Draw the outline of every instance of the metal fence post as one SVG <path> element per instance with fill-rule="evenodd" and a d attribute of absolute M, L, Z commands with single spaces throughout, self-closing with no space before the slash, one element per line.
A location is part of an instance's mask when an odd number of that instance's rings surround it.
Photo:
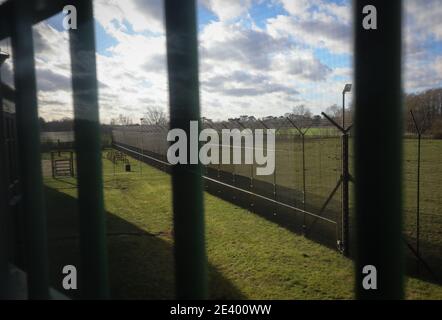
<path fill-rule="evenodd" d="M 403 278 L 404 269 L 402 231 L 402 70 L 401 66 L 402 56 L 401 48 L 402 44 L 401 30 L 402 14 L 402 1 L 364 0 L 354 0 L 355 32 L 355 160 L 356 240 L 357 244 L 355 270 L 356 278 L 355 287 L 357 299 L 400 299 L 404 297 Z M 363 25 L 364 17 L 363 8 L 368 5 L 374 6 L 377 10 L 377 30 L 365 29 Z M 368 275 L 363 273 L 364 267 L 370 265 L 377 269 L 377 290 L 366 290 L 363 285 L 363 279 Z M 373 123 L 377 123 L 377 129 L 373 130 Z"/>
<path fill-rule="evenodd" d="M 305 133 L 303 133 L 301 134 L 302 144 L 302 169 L 303 173 L 302 177 L 303 185 L 303 196 L 302 200 L 303 204 L 303 209 L 305 212 L 306 208 L 306 178 L 305 159 Z M 306 228 L 306 215 L 304 212 L 303 217 L 303 226 L 302 226 L 304 234 L 305 234 Z"/>
<path fill-rule="evenodd" d="M 205 249 L 205 241 L 202 172 L 201 164 L 198 159 L 197 164 L 177 164 L 172 167 L 173 206 L 174 214 L 174 235 L 176 295 L 178 299 L 207 299 L 207 261 Z M 190 132 L 190 121 L 198 121 L 201 129 L 200 120 L 198 62 L 196 7 L 195 0 L 165 0 L 165 9 L 167 44 L 167 53 L 170 109 L 170 127 L 183 129 L 189 138 Z"/>
<path fill-rule="evenodd" d="M 37 95 L 33 45 L 31 7 L 28 2 L 23 0 L 12 1 L 14 11 L 12 42 L 16 96 L 16 113 L 17 129 L 19 144 L 21 186 L 23 195 L 23 204 L 25 219 L 25 228 L 27 235 L 26 242 L 28 295 L 29 299 L 49 299 L 48 287 L 47 248 L 47 233 L 42 174 L 41 169 L 40 136 L 38 117 Z"/>
<path fill-rule="evenodd" d="M 418 141 L 418 154 L 417 175 L 418 173 L 417 180 L 417 188 L 416 195 L 417 199 L 416 210 L 416 252 L 419 257 L 420 255 L 420 182 L 421 160 L 421 135 L 419 132 Z M 419 272 L 420 262 L 419 258 L 418 260 L 417 265 L 418 272 Z"/>
<path fill-rule="evenodd" d="M 342 143 L 342 157 L 341 161 L 342 167 L 342 197 L 341 201 L 342 209 L 342 243 L 343 245 L 342 252 L 345 256 L 349 256 L 349 182 L 350 178 L 349 174 L 348 149 L 348 141 L 349 139 L 348 130 L 341 135 Z"/>
<path fill-rule="evenodd" d="M 414 116 L 413 110 L 409 110 L 416 130 L 418 134 L 418 139 L 417 162 L 417 175 L 416 188 L 417 186 L 416 195 L 416 254 L 418 258 L 417 261 L 417 271 L 419 274 L 420 268 L 420 212 L 420 188 L 421 154 L 421 131 Z"/>
<path fill-rule="evenodd" d="M 350 255 L 349 254 L 349 187 L 348 189 L 349 181 L 353 179 L 349 173 L 349 164 L 348 159 L 349 155 L 348 148 L 348 132 L 352 129 L 352 124 L 346 128 L 341 126 L 329 116 L 323 112 L 322 115 L 336 127 L 342 133 L 341 138 L 341 174 L 337 184 L 335 188 L 330 195 L 329 198 L 330 200 L 340 185 L 342 185 L 341 204 L 341 241 L 337 240 L 338 249 L 346 256 Z M 338 228 L 336 231 L 338 235 Z"/>
<path fill-rule="evenodd" d="M 140 154 L 141 152 L 140 159 L 141 157 L 140 164 L 140 175 L 142 175 L 142 170 L 144 158 L 144 148 L 143 137 L 142 124 L 140 127 L 140 133 L 141 147 Z"/>
<path fill-rule="evenodd" d="M 79 0 L 75 3 L 78 14 L 78 29 L 70 29 L 70 45 L 74 110 L 75 119 L 74 123 L 78 184 L 78 199 L 81 261 L 82 265 L 80 282 L 82 297 L 88 299 L 105 299 L 109 297 L 107 262 L 106 233 L 103 198 L 103 191 L 100 130 L 98 103 L 98 88 L 96 74 L 95 41 L 93 11 L 91 0 Z"/>
<path fill-rule="evenodd" d="M 302 150 L 302 181 L 303 187 L 302 185 L 303 193 L 302 200 L 304 213 L 303 214 L 303 223 L 302 227 L 304 235 L 308 234 L 307 233 L 306 218 L 306 212 L 305 214 L 306 208 L 306 176 L 305 155 L 305 136 L 308 131 L 309 131 L 310 127 L 304 128 L 303 132 L 303 127 L 299 128 L 289 117 L 286 117 L 286 119 L 298 132 L 301 136 Z"/>
<path fill-rule="evenodd" d="M 71 173 L 71 177 L 74 177 L 75 176 L 74 167 L 74 156 L 72 151 L 70 151 L 70 165 Z"/>
<path fill-rule="evenodd" d="M 55 152 L 51 151 L 51 168 L 52 178 L 55 178 L 55 167 L 54 165 L 55 161 L 54 157 L 54 153 Z"/>

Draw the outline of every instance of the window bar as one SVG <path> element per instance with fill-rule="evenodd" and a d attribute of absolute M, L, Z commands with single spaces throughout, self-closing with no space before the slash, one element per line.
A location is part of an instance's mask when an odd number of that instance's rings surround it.
<path fill-rule="evenodd" d="M 1 69 L 3 62 L 10 56 L 0 51 L 0 198 L 0 271 L 0 299 L 7 299 L 9 295 L 8 263 L 10 254 L 10 245 L 8 241 L 7 229 L 6 225 L 8 208 L 7 201 L 7 190 L 6 181 L 8 181 L 8 173 L 6 167 L 5 159 L 4 155 L 6 154 L 5 133 L 5 125 L 3 113 L 3 99 L 1 73 Z"/>
<path fill-rule="evenodd" d="M 197 164 L 178 164 L 173 166 L 172 171 L 173 205 L 174 212 L 175 266 L 176 295 L 178 299 L 202 299 L 207 298 L 207 260 L 205 250 L 204 215 L 202 177 L 202 168 L 198 159 Z M 168 78 L 169 82 L 170 116 L 170 127 L 184 129 L 188 138 L 190 133 L 189 126 L 191 120 L 200 122 L 197 37 L 196 30 L 196 11 L 195 0 L 165 0 L 165 9 L 167 44 Z"/>
<path fill-rule="evenodd" d="M 105 227 L 101 154 L 101 146 L 98 101 L 98 89 L 96 73 L 95 39 L 94 30 L 93 9 L 91 0 L 82 0 L 75 3 L 77 10 L 77 29 L 70 29 L 70 47 L 74 109 L 74 124 L 75 148 L 77 161 L 79 222 L 80 232 L 81 276 L 80 282 L 82 297 L 88 299 L 105 299 L 109 297 Z"/>
<path fill-rule="evenodd" d="M 354 0 L 355 32 L 355 159 L 356 232 L 357 245 L 356 262 L 356 298 L 361 299 L 400 299 L 404 297 L 403 280 L 403 251 L 401 223 L 402 199 L 401 189 L 402 185 L 401 167 L 402 159 L 402 132 L 401 31 L 402 1 L 364 0 Z M 375 266 L 377 271 L 377 290 L 364 290 L 362 283 L 365 276 L 362 272 L 365 265 Z M 365 16 L 362 9 L 367 5 L 373 5 L 377 10 L 377 29 L 365 30 L 362 23 Z M 375 122 L 378 129 L 372 129 Z"/>
<path fill-rule="evenodd" d="M 26 252 L 28 295 L 29 299 L 49 299 L 47 260 L 48 262 L 47 245 L 46 220 L 41 165 L 40 140 L 36 83 L 32 26 L 31 6 L 24 0 L 13 0 L 14 14 L 12 32 L 12 43 L 14 70 L 14 77 L 16 93 L 16 116 L 19 152 L 20 156 L 21 185 L 23 198 L 23 207 L 25 219 L 26 241 Z"/>

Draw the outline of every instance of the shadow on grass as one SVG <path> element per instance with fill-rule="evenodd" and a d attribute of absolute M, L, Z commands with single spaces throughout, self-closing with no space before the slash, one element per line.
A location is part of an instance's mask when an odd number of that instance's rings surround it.
<path fill-rule="evenodd" d="M 218 173 L 216 169 L 206 166 L 205 175 L 226 184 L 222 184 L 209 180 L 205 180 L 205 191 L 215 196 L 254 213 L 265 219 L 299 235 L 304 235 L 309 239 L 333 250 L 337 250 L 337 239 L 341 237 L 341 219 L 339 195 L 335 194 L 321 215 L 336 222 L 335 224 L 306 215 L 283 206 L 277 205 L 265 199 L 251 195 L 229 186 L 235 179 L 235 186 L 246 191 L 252 191 L 270 199 L 274 199 L 276 190 L 276 200 L 295 207 L 300 207 L 299 201 L 302 197 L 301 191 L 277 185 L 275 190 L 270 182 L 253 180 L 254 189 L 250 190 L 250 179 L 244 176 L 236 175 L 234 180 L 231 172 L 222 171 Z M 426 281 L 438 284 L 442 284 L 442 246 L 436 242 L 432 242 L 421 239 L 421 250 L 423 260 L 431 268 L 431 272 L 421 264 L 418 272 L 416 268 L 417 263 L 416 256 L 404 245 L 407 273 L 413 277 Z M 152 159 L 159 159 L 165 161 L 164 156 L 143 149 L 142 153 L 149 156 L 144 158 L 144 163 L 170 174 L 170 167 Z M 307 194 L 308 198 L 306 206 L 306 211 L 318 214 L 326 199 L 314 194 Z M 349 228 L 350 236 L 350 258 L 354 258 L 356 246 L 354 215 L 351 208 Z M 124 145 L 124 148 L 113 145 L 115 149 L 126 153 L 135 158 L 139 157 L 140 149 L 129 145 Z"/>
<path fill-rule="evenodd" d="M 111 298 L 116 299 L 174 299 L 174 269 L 172 240 L 170 230 L 156 234 L 151 234 L 129 222 L 109 212 L 106 212 L 107 224 L 107 231 L 108 255 L 111 291 Z M 49 261 L 51 285 L 62 292 L 75 299 L 81 297 L 81 289 L 67 291 L 62 288 L 63 277 L 62 270 L 64 265 L 76 265 L 79 277 L 81 277 L 81 269 L 79 255 L 77 199 L 46 186 L 45 190 L 47 200 L 49 249 Z M 213 266 L 209 265 L 209 290 L 211 299 L 240 299 L 244 298 L 241 292 Z"/>

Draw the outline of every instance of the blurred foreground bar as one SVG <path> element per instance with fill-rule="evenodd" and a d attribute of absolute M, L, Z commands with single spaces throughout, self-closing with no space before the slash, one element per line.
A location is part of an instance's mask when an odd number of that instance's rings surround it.
<path fill-rule="evenodd" d="M 174 165 L 172 170 L 175 252 L 176 294 L 178 299 L 202 299 L 207 298 L 207 260 L 205 250 L 204 214 L 203 202 L 202 167 L 198 160 L 198 164 L 180 164 Z M 190 136 L 189 127 L 191 121 L 200 121 L 197 34 L 196 8 L 194 0 L 165 0 L 166 30 L 170 109 L 170 127 L 183 129 Z"/>
<path fill-rule="evenodd" d="M 366 0 L 354 0 L 355 28 L 355 131 L 356 229 L 357 250 L 356 257 L 356 298 L 361 299 L 403 299 L 403 285 L 402 201 L 402 174 L 401 170 L 402 156 L 402 127 L 401 30 L 402 1 Z M 374 265 L 377 269 L 377 290 L 365 290 L 361 284 L 366 275 L 361 272 L 366 265 Z M 363 8 L 368 5 L 373 5 L 377 10 L 377 30 L 367 30 L 363 28 Z"/>

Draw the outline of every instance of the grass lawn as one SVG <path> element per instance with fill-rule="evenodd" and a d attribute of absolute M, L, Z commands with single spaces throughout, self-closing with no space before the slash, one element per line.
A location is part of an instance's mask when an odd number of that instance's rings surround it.
<path fill-rule="evenodd" d="M 421 148 L 420 219 L 420 254 L 435 274 L 442 278 L 442 140 L 432 139 L 422 139 Z M 309 135 L 305 140 L 306 197 L 307 204 L 315 208 L 314 213 L 318 212 L 339 180 L 341 172 L 341 142 L 338 136 L 321 138 Z M 283 139 L 282 135 L 276 144 L 276 177 L 271 176 L 253 176 L 254 179 L 263 180 L 273 184 L 273 177 L 277 185 L 283 186 L 299 191 L 293 194 L 294 202 L 298 207 L 302 208 L 303 173 L 302 168 L 302 146 L 300 138 Z M 403 182 L 404 234 L 409 244 L 416 248 L 417 172 L 417 139 L 403 138 Z M 338 190 L 333 199 L 326 208 L 325 212 L 328 217 L 334 217 L 336 212 L 339 217 L 341 211 L 340 194 L 341 190 Z M 249 177 L 252 171 L 249 165 L 223 165 L 222 170 Z M 354 158 L 353 153 L 353 142 L 351 137 L 349 154 L 350 171 L 353 175 Z M 350 182 L 350 213 L 353 217 L 353 196 L 354 184 Z"/>
<path fill-rule="evenodd" d="M 293 233 L 254 214 L 205 193 L 206 237 L 210 276 L 210 298 L 227 299 L 351 299 L 353 295 L 353 263 L 336 252 Z M 131 159 L 132 172 L 126 173 L 121 166 L 116 167 L 103 155 L 105 204 L 107 213 L 107 227 L 112 298 L 126 298 L 157 299 L 174 298 L 172 218 L 170 175 Z M 62 265 L 71 264 L 78 266 L 80 277 L 82 272 L 78 260 L 78 234 L 76 210 L 76 181 L 72 178 L 54 179 L 46 175 L 45 180 L 48 217 L 49 248 L 52 284 L 60 290 Z M 407 299 L 442 299 L 442 287 L 434 284 L 411 278 L 407 280 Z"/>
<path fill-rule="evenodd" d="M 430 265 L 434 272 L 442 279 L 442 139 L 422 139 L 421 163 L 420 202 L 420 253 L 424 260 Z M 334 128 L 310 128 L 305 140 L 305 154 L 306 202 L 309 207 L 316 208 L 315 214 L 321 208 L 338 181 L 341 173 L 341 143 L 339 135 Z M 303 173 L 302 162 L 302 139 L 295 135 L 296 129 L 281 129 L 276 140 L 276 164 L 275 176 L 253 176 L 254 181 L 259 180 L 296 190 L 292 194 L 291 203 L 302 208 Z M 403 163 L 404 233 L 410 245 L 416 248 L 417 184 L 417 139 L 403 137 Z M 116 140 L 139 148 L 142 144 L 144 149 L 164 155 L 167 149 L 166 132 L 157 134 L 145 133 L 141 136 L 139 131 L 125 131 L 123 135 L 118 129 L 114 133 Z M 256 168 L 244 165 L 210 165 L 214 168 L 249 178 Z M 340 213 L 340 189 L 325 210 L 325 215 L 331 217 Z M 353 173 L 354 160 L 353 153 L 353 138 L 350 138 L 350 172 Z M 350 200 L 353 194 L 353 184 L 350 183 Z M 353 203 L 350 201 L 350 211 L 352 215 Z"/>

